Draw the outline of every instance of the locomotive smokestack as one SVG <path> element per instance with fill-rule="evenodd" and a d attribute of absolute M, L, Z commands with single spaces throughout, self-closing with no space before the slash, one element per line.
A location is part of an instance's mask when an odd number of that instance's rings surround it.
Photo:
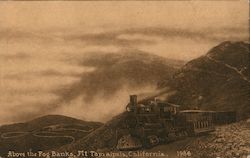
<path fill-rule="evenodd" d="M 137 106 L 137 95 L 130 95 L 130 104 L 133 106 Z"/>
<path fill-rule="evenodd" d="M 137 111 L 137 95 L 130 95 L 130 102 L 131 110 L 135 112 Z"/>

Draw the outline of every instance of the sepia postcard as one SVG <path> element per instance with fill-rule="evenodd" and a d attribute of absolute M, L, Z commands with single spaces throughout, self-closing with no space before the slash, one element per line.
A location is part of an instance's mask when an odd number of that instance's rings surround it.
<path fill-rule="evenodd" d="M 249 0 L 12 0 L 0 0 L 0 158 L 250 158 L 250 79 Z"/>

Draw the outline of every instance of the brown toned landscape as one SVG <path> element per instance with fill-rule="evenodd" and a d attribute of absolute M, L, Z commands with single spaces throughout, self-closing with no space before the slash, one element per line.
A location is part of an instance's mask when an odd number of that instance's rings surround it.
<path fill-rule="evenodd" d="M 248 64 L 249 44 L 242 42 L 225 42 L 210 50 L 206 55 L 189 62 L 174 72 L 172 77 L 167 76 L 161 77 L 163 80 L 157 84 L 160 90 L 165 86 L 170 87 L 165 93 L 169 94 L 172 90 L 176 92 L 165 98 L 174 103 L 181 104 L 183 109 L 193 109 L 189 105 L 200 106 L 199 109 L 212 110 L 232 110 L 237 111 L 237 120 L 244 120 L 237 123 L 217 127 L 216 131 L 207 136 L 193 137 L 159 146 L 148 150 L 151 151 L 166 151 L 166 154 L 176 156 L 177 151 L 191 151 L 194 157 L 212 157 L 221 155 L 234 156 L 240 156 L 247 155 L 249 151 L 248 135 L 249 131 L 249 121 L 245 120 L 249 118 L 248 94 L 249 88 L 249 68 Z M 29 122 L 3 126 L 0 128 L 1 134 L 1 153 L 7 155 L 10 150 L 22 152 L 26 152 L 30 149 L 35 152 L 40 150 L 51 151 L 59 150 L 57 152 L 68 151 L 77 153 L 80 150 L 106 151 L 115 150 L 116 142 L 114 132 L 122 123 L 125 113 L 113 118 L 105 124 L 97 122 L 88 122 L 58 115 L 49 115 L 33 120 Z M 147 74 L 154 72 L 150 69 L 145 70 L 146 72 L 142 71 L 145 67 L 144 65 L 139 72 Z M 154 62 L 152 57 L 151 63 L 164 63 L 164 60 L 156 58 Z M 203 96 L 204 103 L 200 102 L 197 105 L 197 96 Z M 139 54 L 134 60 L 143 62 L 145 55 L 141 58 Z M 138 68 L 137 65 L 128 64 L 130 68 L 133 67 Z M 222 94 L 225 99 L 214 97 Z M 230 100 L 230 96 L 237 96 L 237 99 Z M 152 78 L 142 77 L 146 80 L 152 81 Z M 117 58 L 115 60 L 123 60 L 126 58 Z M 226 146 L 222 145 L 223 143 L 230 144 Z M 161 96 L 165 96 L 164 92 Z"/>
<path fill-rule="evenodd" d="M 250 127 L 249 118 L 250 114 L 249 99 L 250 83 L 249 46 L 249 5 L 246 0 L 233 1 L 153 1 L 33 1 L 14 2 L 2 1 L 0 7 L 0 152 L 0 158 L 19 157 L 42 157 L 47 158 L 58 157 L 77 158 L 98 157 L 98 155 L 89 155 L 89 152 L 104 153 L 116 153 L 119 155 L 99 155 L 99 157 L 155 157 L 159 158 L 164 157 L 174 158 L 181 157 L 204 158 L 248 158 L 250 154 Z"/>

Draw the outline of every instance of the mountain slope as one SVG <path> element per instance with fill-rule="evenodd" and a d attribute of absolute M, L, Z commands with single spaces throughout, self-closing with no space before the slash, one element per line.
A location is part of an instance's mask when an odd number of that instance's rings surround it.
<path fill-rule="evenodd" d="M 170 87 L 177 92 L 169 98 L 168 101 L 181 105 L 183 105 L 182 108 L 198 108 L 210 110 L 236 110 L 238 113 L 240 118 L 250 117 L 249 96 L 250 89 L 249 62 L 249 44 L 242 42 L 224 42 L 210 50 L 205 56 L 202 56 L 189 62 L 180 70 L 175 74 L 171 80 L 167 79 L 163 80 L 159 83 L 159 87 Z"/>
<path fill-rule="evenodd" d="M 86 135 L 90 133 L 102 125 L 102 123 L 96 122 L 88 122 L 64 116 L 56 115 L 48 115 L 30 121 L 25 123 L 20 123 L 9 125 L 5 125 L 0 127 L 0 155 L 5 157 L 8 151 L 12 150 L 22 152 L 30 151 L 28 150 L 32 148 L 32 151 L 45 150 L 56 148 L 66 144 L 72 143 L 78 140 Z"/>
<path fill-rule="evenodd" d="M 116 129 L 121 128 L 122 124 L 122 123 L 128 115 L 127 111 L 114 117 L 109 121 L 99 128 L 93 132 L 89 134 L 83 138 L 74 143 L 63 146 L 57 149 L 57 151 L 61 152 L 66 151 L 70 151 L 75 154 L 77 153 L 77 151 L 82 149 L 91 151 L 91 150 L 95 151 L 102 150 L 106 150 L 108 151 L 113 149 L 116 150 L 116 143 L 117 143 L 115 138 L 116 136 Z"/>

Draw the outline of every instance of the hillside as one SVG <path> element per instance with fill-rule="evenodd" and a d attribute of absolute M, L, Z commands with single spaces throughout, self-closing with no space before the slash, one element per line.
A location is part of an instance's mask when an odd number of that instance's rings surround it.
<path fill-rule="evenodd" d="M 27 151 L 31 148 L 33 151 L 42 150 L 46 150 L 56 148 L 66 144 L 74 142 L 88 134 L 96 129 L 102 125 L 102 123 L 94 122 L 88 122 L 68 117 L 57 115 L 48 115 L 30 121 L 25 123 L 21 123 L 6 125 L 0 127 L 0 151 L 1 155 L 0 156 L 4 156 L 9 150 L 13 150 L 21 152 L 22 151 Z"/>
<path fill-rule="evenodd" d="M 175 74 L 171 80 L 167 79 L 163 80 L 159 83 L 159 87 L 171 87 L 176 93 L 169 98 L 168 101 L 176 104 L 183 105 L 182 108 L 197 108 L 211 110 L 236 110 L 238 113 L 240 118 L 245 118 L 250 116 L 249 97 L 250 86 L 249 65 L 249 44 L 242 42 L 224 42 L 210 50 L 206 55 L 200 57 L 189 62 L 181 69 Z"/>
<path fill-rule="evenodd" d="M 58 147 L 58 151 L 70 151 L 74 153 L 78 153 L 76 152 L 81 149 L 88 150 L 98 151 L 99 150 L 105 150 L 107 151 L 115 149 L 116 144 L 116 140 L 114 139 L 116 135 L 116 129 L 120 127 L 122 123 L 128 115 L 127 112 L 125 112 L 113 118 L 112 119 L 99 128 L 93 132 L 89 134 L 85 137 L 81 139 L 74 143 L 63 146 L 59 148 Z"/>

